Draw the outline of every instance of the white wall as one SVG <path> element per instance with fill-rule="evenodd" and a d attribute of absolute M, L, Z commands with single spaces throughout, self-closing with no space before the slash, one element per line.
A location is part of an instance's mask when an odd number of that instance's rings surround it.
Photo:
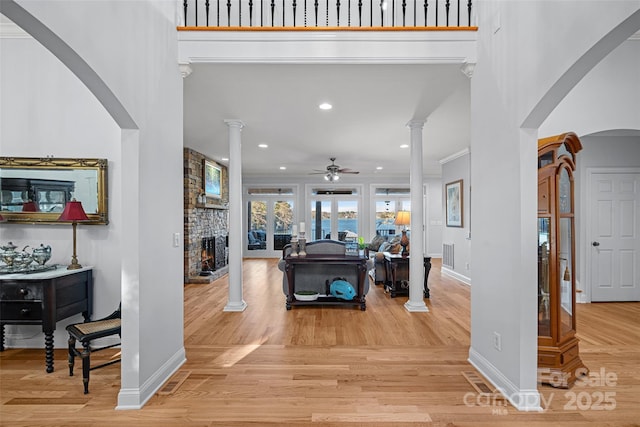
<path fill-rule="evenodd" d="M 540 127 L 539 132 L 540 137 L 546 137 L 570 131 L 577 133 L 583 145 L 583 150 L 578 154 L 575 187 L 577 212 L 576 213 L 576 252 L 578 263 L 576 278 L 578 285 L 584 292 L 579 295 L 580 301 L 590 301 L 590 290 L 587 282 L 588 256 L 590 250 L 588 232 L 586 228 L 587 207 L 583 202 L 587 185 L 587 168 L 600 167 L 640 167 L 640 145 L 637 137 L 640 133 L 640 38 L 635 36 L 620 45 L 593 68 L 558 105 Z"/>
<path fill-rule="evenodd" d="M 578 286 L 583 292 L 577 296 L 580 302 L 591 302 L 591 291 L 588 272 L 590 267 L 591 241 L 591 232 L 588 228 L 587 218 L 589 206 L 588 187 L 589 169 L 596 168 L 633 168 L 640 171 L 640 136 L 584 136 L 580 138 L 583 149 L 577 156 L 577 170 L 575 174 L 575 203 L 579 210 L 576 216 L 576 258 L 578 262 L 576 274 L 576 279 Z"/>
<path fill-rule="evenodd" d="M 546 1 L 512 2 L 487 1 L 478 3 L 478 61 L 471 83 L 471 129 L 473 244 L 471 250 L 473 262 L 473 280 L 471 308 L 472 329 L 470 359 L 490 380 L 504 391 L 518 409 L 535 410 L 539 404 L 539 395 L 536 389 L 537 339 L 536 308 L 536 214 L 537 172 L 536 167 L 538 127 L 560 100 L 598 60 L 640 28 L 639 2 L 585 2 L 571 1 L 555 2 L 552 8 Z M 501 350 L 494 347 L 494 332 L 501 335 Z M 633 13 L 632 22 L 617 26 Z M 614 26 L 615 31 L 598 43 Z"/>
<path fill-rule="evenodd" d="M 120 223 L 123 240 L 111 246 L 111 236 L 98 235 L 115 257 L 122 259 L 121 271 L 104 279 L 110 286 L 120 286 L 123 309 L 122 381 L 118 408 L 139 408 L 184 360 L 183 333 L 183 247 L 172 245 L 174 233 L 183 234 L 182 185 L 182 83 L 177 64 L 176 5 L 175 1 L 97 1 L 87 2 L 65 1 L 2 1 L 2 11 L 64 59 L 65 63 L 92 92 L 122 129 L 115 146 L 120 155 L 113 158 L 116 176 L 120 175 L 121 185 L 113 189 L 120 202 L 111 205 L 110 216 Z M 75 146 L 76 154 L 102 151 L 95 138 L 85 138 Z M 58 99 L 42 97 L 43 102 L 55 103 Z M 29 125 L 40 128 L 40 122 L 34 121 Z M 102 259 L 95 257 L 96 266 Z"/>
<path fill-rule="evenodd" d="M 111 313 L 120 301 L 120 248 L 122 244 L 121 209 L 120 199 L 116 197 L 121 187 L 120 142 L 120 130 L 98 101 L 65 66 L 33 38 L 10 38 L 0 37 L 0 90 L 2 94 L 0 116 L 0 156 L 41 157 L 46 156 L 80 158 L 108 158 L 108 191 L 110 223 L 105 226 L 85 226 L 80 224 L 77 229 L 77 251 L 79 263 L 86 266 L 94 266 L 94 318 Z M 52 257 L 49 263 L 70 264 L 72 251 L 72 231 L 70 225 L 35 225 L 2 223 L 0 227 L 0 242 L 12 241 L 20 248 L 26 245 L 35 247 L 42 243 L 52 246 Z M 7 325 L 6 330 L 8 347 L 44 347 L 44 337 L 39 326 L 25 326 Z M 66 348 L 68 337 L 64 329 L 67 324 L 82 321 L 82 316 L 78 315 L 59 322 L 54 337 L 55 348 Z M 57 360 L 58 370 L 66 365 L 66 361 Z"/>
<path fill-rule="evenodd" d="M 546 137 L 560 134 L 570 131 L 575 132 L 581 139 L 583 135 L 609 130 L 626 129 L 640 130 L 640 38 L 636 38 L 624 42 L 593 68 L 561 102 L 539 128 L 539 137 Z"/>
<path fill-rule="evenodd" d="M 470 222 L 470 214 L 471 204 L 470 191 L 471 187 L 470 174 L 471 167 L 470 162 L 470 154 L 468 153 L 442 164 L 442 204 L 443 210 L 446 210 L 446 192 L 445 188 L 446 184 L 456 181 L 462 180 L 462 189 L 463 227 L 446 227 L 446 211 L 444 214 L 443 222 L 444 226 L 443 231 L 443 244 L 448 243 L 454 243 L 454 269 L 450 269 L 443 267 L 444 272 L 468 284 L 471 284 L 471 261 L 470 254 L 471 242 L 470 235 L 471 231 Z"/>

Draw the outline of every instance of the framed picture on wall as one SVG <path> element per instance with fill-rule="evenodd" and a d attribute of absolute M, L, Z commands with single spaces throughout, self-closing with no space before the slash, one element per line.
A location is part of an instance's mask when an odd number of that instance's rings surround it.
<path fill-rule="evenodd" d="M 445 186 L 446 208 L 446 227 L 463 227 L 463 179 L 448 183 Z"/>
<path fill-rule="evenodd" d="M 204 188 L 206 196 L 209 198 L 221 199 L 222 195 L 222 183 L 221 168 L 214 164 L 214 163 L 204 159 Z"/>

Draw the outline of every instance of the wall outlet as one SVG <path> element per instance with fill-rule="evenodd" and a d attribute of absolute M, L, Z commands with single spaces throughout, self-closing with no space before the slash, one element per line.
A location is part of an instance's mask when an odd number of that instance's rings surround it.
<path fill-rule="evenodd" d="M 175 247 L 179 247 L 180 245 L 180 233 L 174 233 L 173 236 L 173 246 Z"/>
<path fill-rule="evenodd" d="M 500 333 L 494 331 L 493 336 L 493 344 L 494 348 L 498 351 L 502 351 L 501 340 L 501 334 L 498 334 Z"/>

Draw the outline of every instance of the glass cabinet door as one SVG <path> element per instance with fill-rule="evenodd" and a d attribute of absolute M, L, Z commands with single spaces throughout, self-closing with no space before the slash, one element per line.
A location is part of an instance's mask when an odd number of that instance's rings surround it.
<path fill-rule="evenodd" d="M 557 279 L 559 284 L 560 310 L 560 338 L 574 330 L 573 311 L 573 260 L 573 207 L 572 184 L 569 171 L 563 167 L 560 171 L 560 176 L 558 190 L 559 204 L 559 208 L 558 251 L 558 262 Z"/>
<path fill-rule="evenodd" d="M 559 242 L 560 256 L 558 262 L 558 282 L 560 285 L 560 337 L 561 337 L 574 330 L 573 319 L 573 299 L 572 274 L 571 267 L 572 263 L 571 246 L 571 218 L 560 218 L 560 231 Z"/>
<path fill-rule="evenodd" d="M 549 283 L 550 274 L 549 253 L 549 232 L 550 218 L 538 218 L 538 330 L 538 336 L 551 336 L 551 330 L 550 303 L 549 294 L 550 290 Z"/>

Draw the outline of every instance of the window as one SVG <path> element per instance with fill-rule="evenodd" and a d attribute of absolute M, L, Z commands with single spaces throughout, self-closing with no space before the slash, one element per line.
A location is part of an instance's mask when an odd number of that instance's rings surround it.
<path fill-rule="evenodd" d="M 376 187 L 374 193 L 373 198 L 374 208 L 374 212 L 375 235 L 388 236 L 392 236 L 400 233 L 400 227 L 395 225 L 395 219 L 398 211 L 411 211 L 410 192 L 410 188 L 400 187 L 394 188 Z"/>

